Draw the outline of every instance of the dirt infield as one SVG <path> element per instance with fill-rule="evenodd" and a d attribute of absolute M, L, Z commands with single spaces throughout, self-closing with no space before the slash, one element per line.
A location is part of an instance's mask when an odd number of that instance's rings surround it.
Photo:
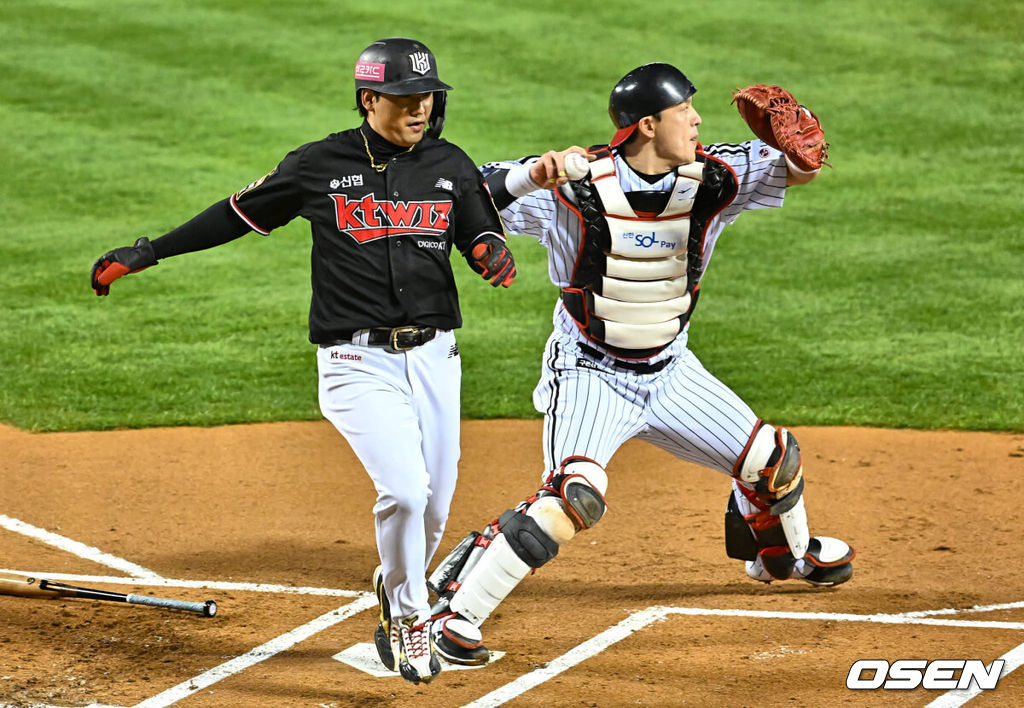
<path fill-rule="evenodd" d="M 396 677 L 375 677 L 333 657 L 371 638 L 375 620 L 369 579 L 376 562 L 372 519 L 373 487 L 342 438 L 325 422 L 35 435 L 1 427 L 0 567 L 121 592 L 219 602 L 215 618 L 156 608 L 83 600 L 39 600 L 0 595 L 0 700 L 21 706 L 428 706 L 598 706 L 929 705 L 1024 705 L 1024 670 L 1006 673 L 996 688 L 971 698 L 934 690 L 853 691 L 845 687 L 850 666 L 858 659 L 1007 659 L 1007 669 L 1024 661 L 1024 586 L 1020 481 L 1024 475 L 1024 435 L 827 428 L 794 428 L 804 455 L 811 532 L 847 538 L 858 550 L 853 581 L 826 591 L 793 581 L 765 586 L 746 579 L 742 564 L 726 557 L 721 534 L 729 483 L 725 476 L 683 463 L 644 443 L 627 443 L 610 465 L 609 513 L 597 527 L 579 536 L 517 590 L 484 627 L 487 644 L 507 654 L 483 669 L 444 672 L 430 687 L 415 687 Z M 536 488 L 541 466 L 539 421 L 464 422 L 462 470 L 443 551 Z"/>

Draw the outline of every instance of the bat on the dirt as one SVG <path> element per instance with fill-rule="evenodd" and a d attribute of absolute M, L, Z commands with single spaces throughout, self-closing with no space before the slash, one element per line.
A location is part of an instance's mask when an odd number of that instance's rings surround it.
<path fill-rule="evenodd" d="M 218 610 L 215 601 L 193 602 L 131 594 L 125 594 L 102 590 L 68 585 L 50 580 L 4 573 L 0 575 L 0 593 L 25 597 L 40 597 L 44 598 L 71 597 L 138 604 L 182 610 L 199 614 L 208 617 L 214 616 Z"/>

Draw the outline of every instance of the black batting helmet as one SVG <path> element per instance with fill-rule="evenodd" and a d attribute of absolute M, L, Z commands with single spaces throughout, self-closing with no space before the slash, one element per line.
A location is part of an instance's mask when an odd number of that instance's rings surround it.
<path fill-rule="evenodd" d="M 612 90 L 609 101 L 609 113 L 613 122 L 618 129 L 609 145 L 614 147 L 623 143 L 633 134 L 639 121 L 644 117 L 684 102 L 696 92 L 696 88 L 684 74 L 673 66 L 665 63 L 649 63 L 632 70 L 621 79 Z"/>
<path fill-rule="evenodd" d="M 446 92 L 453 88 L 439 80 L 435 56 L 424 44 L 412 39 L 401 37 L 392 37 L 379 40 L 364 49 L 356 61 L 354 74 L 355 80 L 356 104 L 360 106 L 360 89 L 369 89 L 380 93 L 402 96 L 430 92 L 434 93 L 434 102 L 429 124 L 428 134 L 438 138 L 443 127 L 446 105 Z"/>

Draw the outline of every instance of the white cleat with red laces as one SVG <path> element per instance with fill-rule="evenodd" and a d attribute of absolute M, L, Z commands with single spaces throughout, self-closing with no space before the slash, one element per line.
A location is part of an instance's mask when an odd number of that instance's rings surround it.
<path fill-rule="evenodd" d="M 416 684 L 429 682 L 440 673 L 441 667 L 431 634 L 430 613 L 426 610 L 393 620 L 393 627 L 397 627 L 399 634 L 399 648 L 398 669 L 404 679 Z"/>

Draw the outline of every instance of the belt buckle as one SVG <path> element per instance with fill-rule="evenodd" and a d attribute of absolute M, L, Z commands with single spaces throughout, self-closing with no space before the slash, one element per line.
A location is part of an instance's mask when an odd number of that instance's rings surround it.
<path fill-rule="evenodd" d="M 396 351 L 406 351 L 411 349 L 418 345 L 413 345 L 406 347 L 399 346 L 398 341 L 398 335 L 405 333 L 413 333 L 417 332 L 419 328 L 414 326 L 404 326 L 391 329 L 389 343 L 391 348 Z"/>

